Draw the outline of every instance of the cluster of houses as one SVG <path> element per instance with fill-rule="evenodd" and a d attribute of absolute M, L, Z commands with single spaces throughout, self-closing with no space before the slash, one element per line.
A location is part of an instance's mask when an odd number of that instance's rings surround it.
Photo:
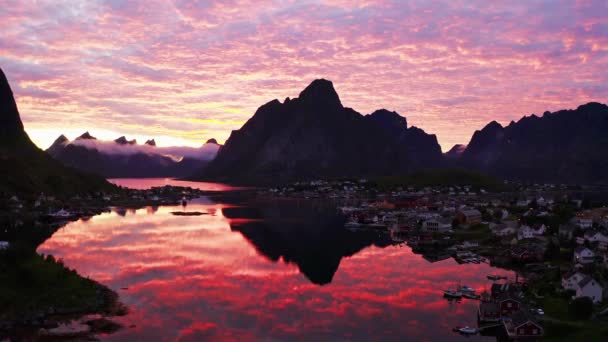
<path fill-rule="evenodd" d="M 521 288 L 519 283 L 508 283 L 500 284 L 496 283 L 492 285 L 490 296 L 483 296 L 478 309 L 478 321 L 482 324 L 490 324 L 490 326 L 502 326 L 510 339 L 538 338 L 544 335 L 544 329 L 538 322 L 534 316 L 540 312 L 537 310 L 533 310 L 524 304 Z"/>

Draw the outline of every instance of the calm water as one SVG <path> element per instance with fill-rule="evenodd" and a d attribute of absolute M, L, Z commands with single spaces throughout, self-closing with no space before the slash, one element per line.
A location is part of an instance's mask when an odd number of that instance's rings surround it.
<path fill-rule="evenodd" d="M 466 339 L 451 332 L 454 325 L 476 325 L 477 302 L 464 299 L 459 303 L 450 303 L 442 297 L 442 290 L 458 281 L 481 290 L 490 286 L 485 276 L 492 273 L 513 275 L 484 264 L 459 265 L 451 259 L 431 263 L 405 247 L 390 245 L 386 238 L 373 233 L 355 233 L 342 229 L 334 209 L 321 203 L 296 201 L 266 202 L 254 200 L 238 203 L 234 198 L 200 198 L 188 205 L 185 210 L 205 212 L 203 216 L 174 216 L 170 212 L 184 210 L 180 207 L 164 207 L 112 212 L 68 224 L 38 248 L 39 253 L 53 254 L 83 275 L 100 281 L 118 292 L 122 301 L 131 308 L 130 314 L 118 319 L 127 327 L 114 334 L 100 337 L 109 340 L 231 340 L 240 341 L 261 340 L 402 340 L 441 341 Z M 477 336 L 471 340 L 494 339 Z"/>
<path fill-rule="evenodd" d="M 181 181 L 170 178 L 119 178 L 115 179 L 108 179 L 109 182 L 125 187 L 135 189 L 150 189 L 151 187 L 155 187 L 167 185 L 189 187 L 203 190 L 214 191 L 226 191 L 242 189 L 244 187 L 238 187 L 220 183 L 204 182 Z"/>

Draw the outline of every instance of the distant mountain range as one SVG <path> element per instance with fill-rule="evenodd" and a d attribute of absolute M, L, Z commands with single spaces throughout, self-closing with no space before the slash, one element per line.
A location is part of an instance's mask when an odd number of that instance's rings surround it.
<path fill-rule="evenodd" d="M 214 160 L 192 178 L 233 182 L 256 183 L 280 182 L 303 179 L 343 177 L 396 176 L 427 169 L 448 168 L 460 168 L 483 172 L 504 179 L 535 181 L 594 183 L 608 181 L 608 106 L 591 102 L 574 110 L 566 110 L 553 113 L 546 112 L 541 118 L 533 115 L 504 127 L 494 121 L 474 134 L 468 145 L 455 145 L 448 153 L 442 154 L 435 135 L 431 135 L 416 127 L 408 127 L 406 118 L 394 112 L 382 109 L 368 115 L 362 115 L 351 109 L 343 107 L 330 81 L 321 79 L 314 81 L 294 99 L 287 98 L 283 103 L 274 100 L 260 107 L 244 126 L 233 132 Z"/>
<path fill-rule="evenodd" d="M 64 166 L 36 147 L 25 132 L 12 91 L 4 73 L 0 68 L 0 194 L 11 196 L 16 195 L 20 197 L 31 197 L 36 196 L 42 192 L 60 197 L 112 189 L 115 187 L 100 177 L 92 174 L 80 172 L 68 167 Z"/>
<path fill-rule="evenodd" d="M 406 119 L 393 112 L 379 110 L 369 115 L 362 115 L 352 109 L 343 107 L 331 81 L 320 79 L 313 82 L 301 92 L 298 98 L 286 99 L 283 103 L 274 100 L 260 107 L 241 129 L 234 131 L 211 163 L 193 178 L 198 179 L 260 183 L 280 182 L 298 179 L 308 179 L 330 177 L 361 177 L 392 174 L 400 174 L 424 168 L 441 166 L 442 158 L 441 150 L 436 138 L 415 127 L 407 127 Z"/>
<path fill-rule="evenodd" d="M 275 100 L 262 105 L 241 128 L 232 132 L 223 147 L 212 138 L 200 148 L 160 148 L 152 138 L 142 145 L 123 136 L 113 141 L 99 141 L 87 132 L 72 141 L 61 135 L 46 152 L 66 165 L 107 177 L 186 177 L 190 179 L 263 184 L 323 178 L 398 176 L 431 169 L 458 168 L 482 172 L 503 179 L 515 179 L 541 182 L 604 183 L 608 181 L 608 106 L 592 102 L 574 109 L 525 117 L 505 127 L 494 121 L 474 133 L 468 145 L 457 145 L 443 155 L 435 136 L 415 127 L 408 127 L 406 118 L 384 108 L 365 116 L 344 106 L 330 81 L 320 79 L 312 82 L 295 99 Z M 86 179 L 87 175 L 62 167 L 34 146 L 25 132 L 8 82 L 2 72 L 0 80 L 0 173 L 5 179 L 0 190 L 77 188 L 79 183 L 66 181 L 72 178 Z M 97 178 L 91 178 L 90 184 L 99 183 Z"/>
<path fill-rule="evenodd" d="M 541 118 L 535 115 L 523 118 L 504 127 L 495 121 L 491 122 L 482 129 L 475 132 L 466 148 L 455 158 L 455 162 L 460 166 L 481 171 L 498 177 L 533 181 L 595 183 L 608 181 L 608 106 L 593 102 L 580 106 L 574 110 L 563 110 L 552 113 L 546 111 Z"/>
<path fill-rule="evenodd" d="M 135 139 L 129 140 L 123 136 L 111 141 L 100 141 L 87 132 L 70 142 L 63 134 L 46 150 L 52 157 L 66 165 L 85 171 L 99 174 L 107 178 L 134 178 L 157 177 L 185 177 L 204 167 L 215 155 L 220 147 L 215 140 L 211 139 L 200 148 L 158 148 L 154 139 L 149 140 L 143 145 L 138 145 Z"/>

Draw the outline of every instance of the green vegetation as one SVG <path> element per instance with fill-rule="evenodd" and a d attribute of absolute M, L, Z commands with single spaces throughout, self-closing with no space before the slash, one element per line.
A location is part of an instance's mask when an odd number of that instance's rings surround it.
<path fill-rule="evenodd" d="M 17 150 L 11 150 L 0 147 L 0 182 L 0 194 L 4 193 L 9 196 L 16 195 L 20 198 L 34 198 L 43 192 L 61 198 L 65 198 L 77 194 L 89 193 L 99 191 L 111 191 L 116 188 L 100 176 L 83 173 L 62 165 L 44 152 L 34 147 L 23 147 Z"/>
<path fill-rule="evenodd" d="M 495 238 L 489 229 L 488 225 L 480 224 L 470 225 L 468 228 L 459 228 L 454 231 L 452 238 L 457 241 L 470 241 L 474 240 L 482 244 L 488 240 L 492 240 Z"/>
<path fill-rule="evenodd" d="M 74 271 L 64 266 L 61 260 L 56 260 L 51 256 L 43 256 L 36 254 L 23 254 L 13 250 L 0 252 L 0 320 L 8 320 L 35 316 L 41 314 L 47 314 L 52 310 L 56 312 L 90 312 L 105 304 L 104 296 L 111 292 L 90 279 L 83 278 Z"/>
<path fill-rule="evenodd" d="M 605 340 L 608 335 L 608 325 L 604 322 L 595 322 L 591 321 L 579 322 L 568 322 L 545 319 L 542 322 L 546 334 L 542 341 L 601 341 Z"/>
<path fill-rule="evenodd" d="M 415 186 L 419 187 L 434 186 L 463 186 L 468 185 L 474 188 L 482 188 L 489 191 L 500 191 L 505 190 L 506 186 L 502 182 L 481 173 L 459 169 L 443 169 L 439 170 L 430 170 L 418 172 L 406 175 L 382 177 L 375 180 L 375 183 L 380 187 L 389 188 L 399 186 Z"/>
<path fill-rule="evenodd" d="M 585 320 L 590 318 L 593 312 L 593 303 L 591 299 L 587 297 L 583 297 L 581 298 L 577 298 L 571 301 L 569 305 L 569 312 L 571 317 L 575 319 L 581 320 Z"/>

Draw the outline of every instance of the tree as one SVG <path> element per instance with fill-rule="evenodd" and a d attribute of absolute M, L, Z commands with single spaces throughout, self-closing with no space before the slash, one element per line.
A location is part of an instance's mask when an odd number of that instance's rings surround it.
<path fill-rule="evenodd" d="M 569 313 L 574 319 L 583 320 L 589 319 L 593 311 L 593 303 L 590 297 L 581 297 L 575 299 L 570 303 L 569 308 Z"/>

